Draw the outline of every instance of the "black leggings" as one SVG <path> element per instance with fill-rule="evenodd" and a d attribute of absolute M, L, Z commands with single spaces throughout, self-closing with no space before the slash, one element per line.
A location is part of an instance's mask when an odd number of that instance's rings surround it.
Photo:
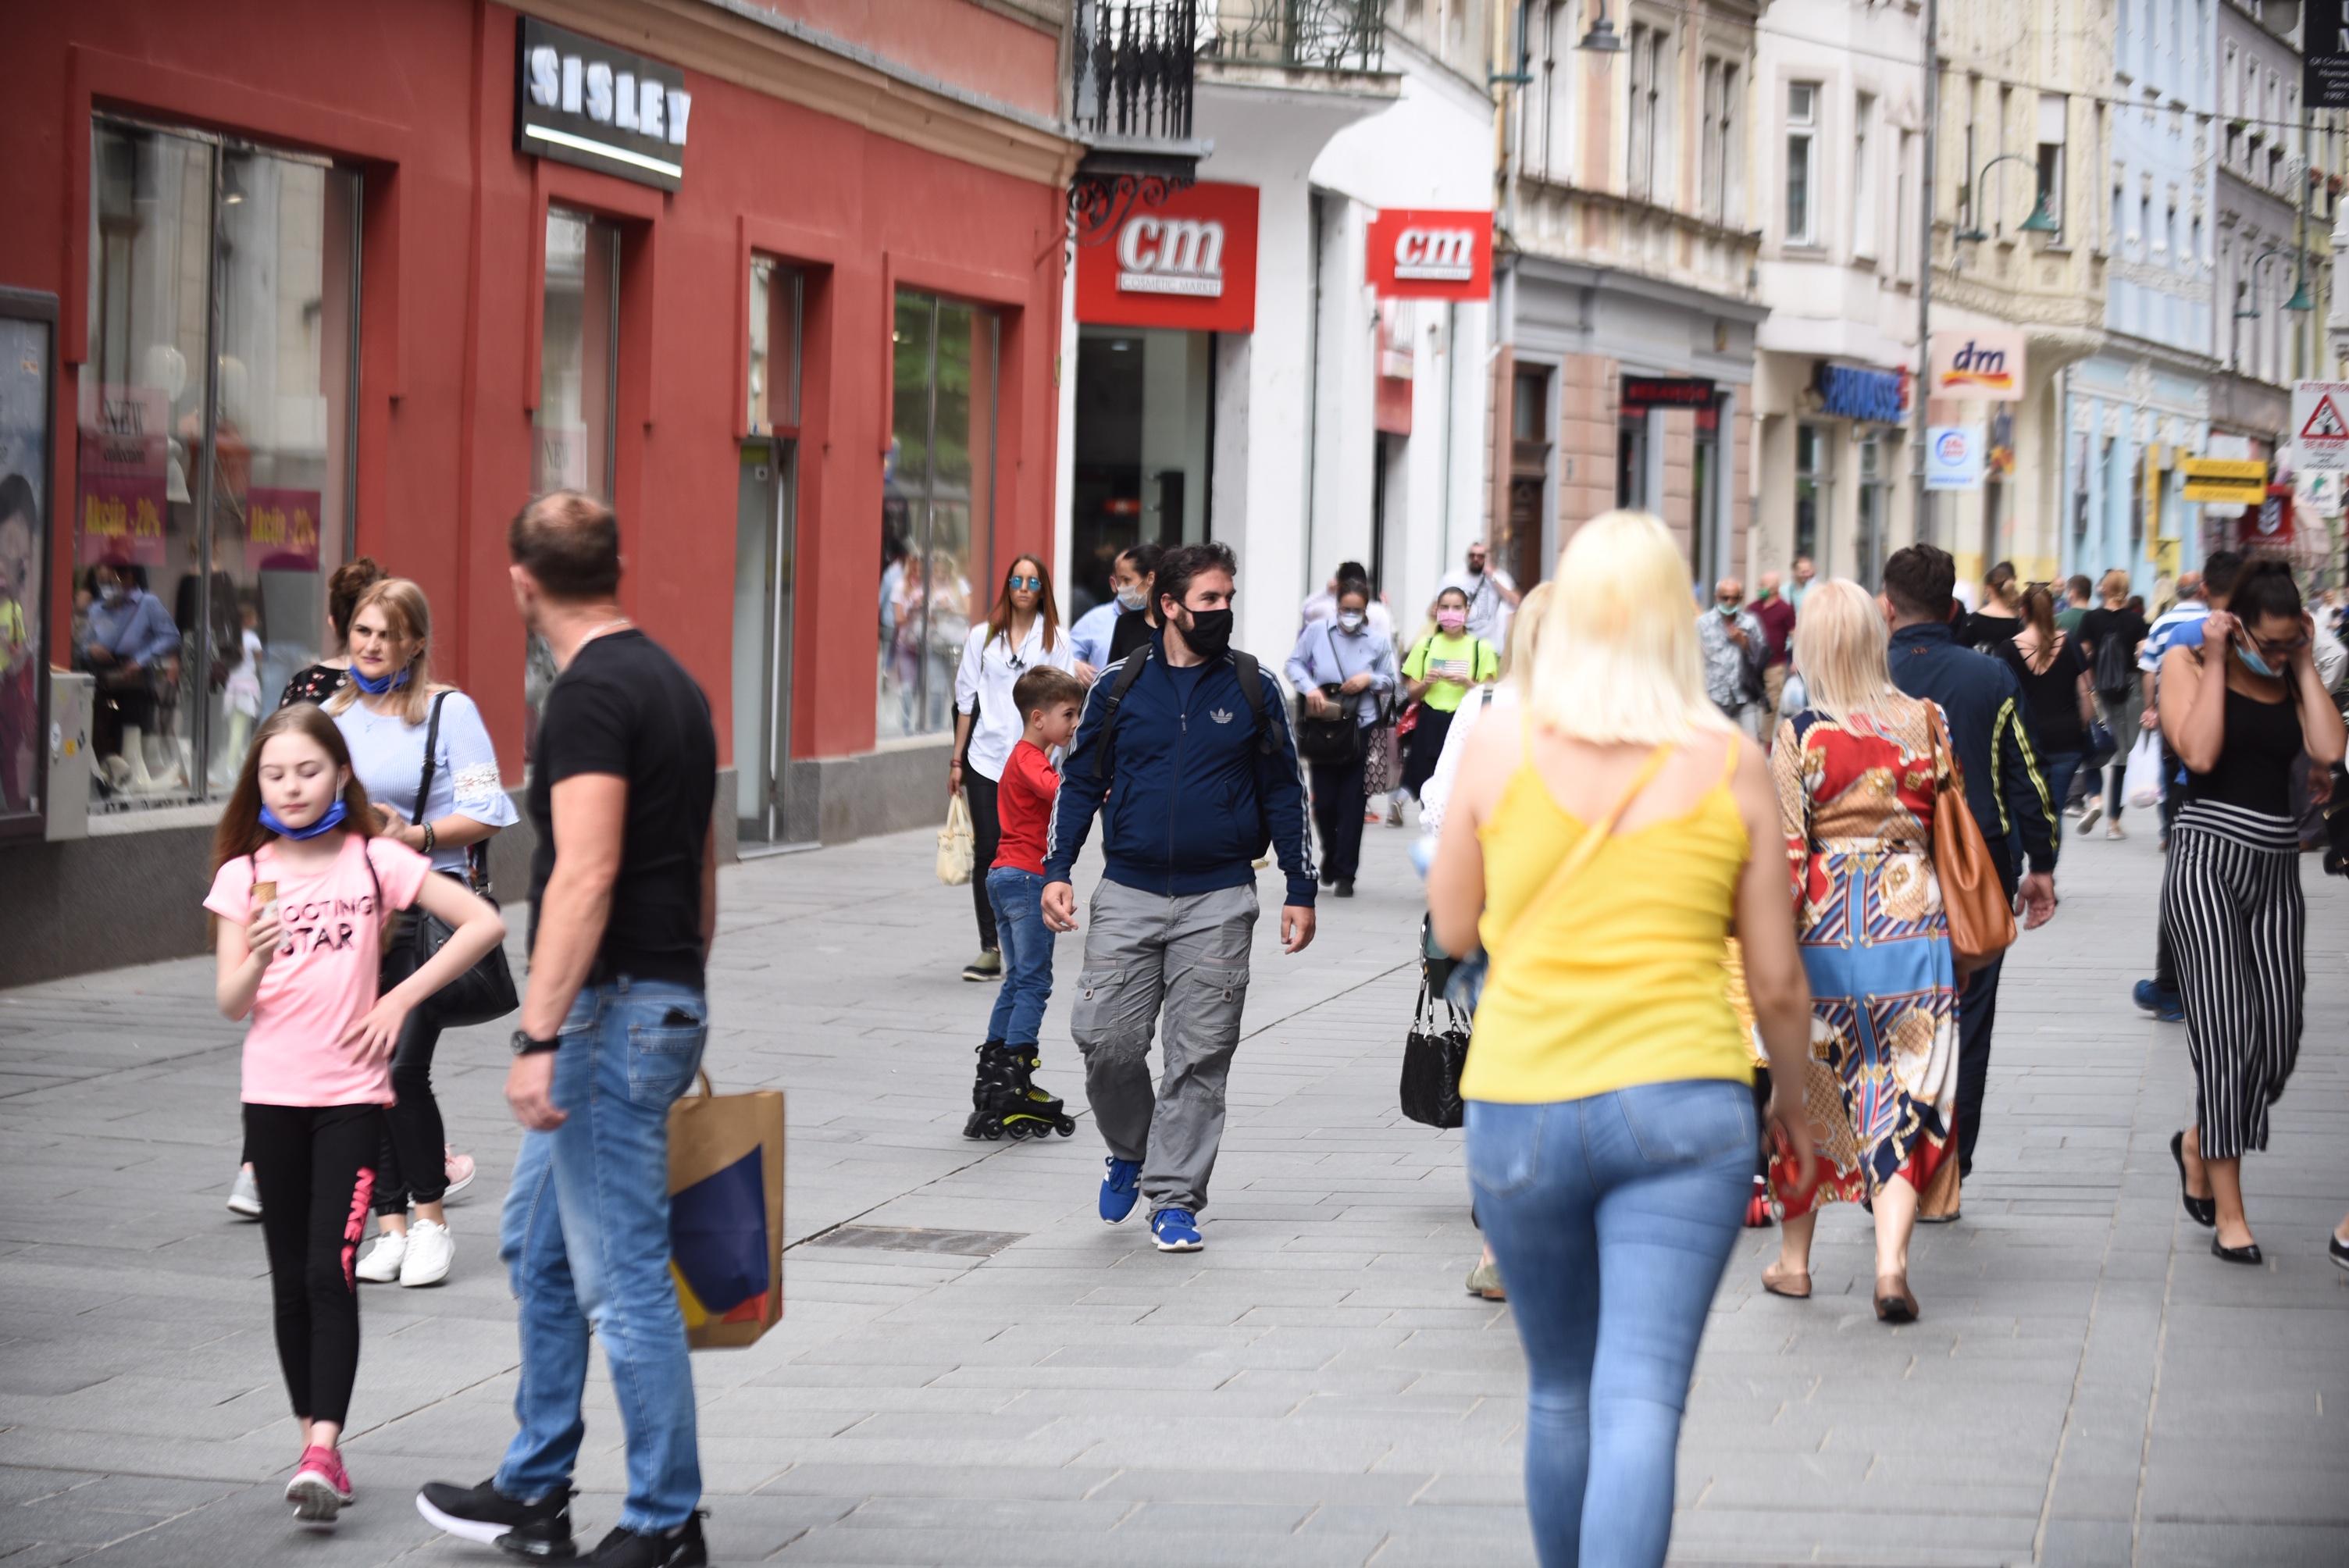
<path fill-rule="evenodd" d="M 371 1104 L 313 1108 L 244 1105 L 246 1140 L 263 1204 L 262 1224 L 271 1272 L 276 1341 L 284 1377 L 297 1418 L 343 1424 L 347 1418 L 360 1344 L 354 1264 L 373 1198 L 378 1162 L 386 1135 L 382 1108 Z"/>
<path fill-rule="evenodd" d="M 999 940 L 993 911 L 986 891 L 987 874 L 999 848 L 1000 828 L 998 808 L 998 782 L 978 773 L 966 758 L 963 776 L 973 828 L 974 854 L 971 882 L 981 947 L 984 951 L 999 951 Z"/>
<path fill-rule="evenodd" d="M 1407 741 L 1407 751 L 1400 787 L 1415 799 L 1436 769 L 1454 713 L 1433 708 L 1423 702 L 1417 721 Z"/>
<path fill-rule="evenodd" d="M 429 1074 L 441 1029 L 419 1006 L 409 1011 L 395 1047 L 389 1069 L 397 1101 L 386 1110 L 387 1134 L 382 1149 L 374 1207 L 378 1214 L 404 1214 L 409 1203 L 440 1201 L 446 1191 L 445 1129 Z"/>

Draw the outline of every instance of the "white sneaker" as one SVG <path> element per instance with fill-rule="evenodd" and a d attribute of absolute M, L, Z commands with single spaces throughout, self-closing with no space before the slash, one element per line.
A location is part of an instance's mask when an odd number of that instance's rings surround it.
<path fill-rule="evenodd" d="M 2078 819 L 2078 830 L 2084 833 L 2092 829 L 2102 816 L 2103 808 L 2100 800 L 2091 799 L 2083 807 Z"/>
<path fill-rule="evenodd" d="M 398 1283 L 405 1287 L 438 1285 L 446 1280 L 453 1264 L 453 1241 L 447 1226 L 419 1218 L 410 1223 L 404 1260 L 398 1271 Z"/>
<path fill-rule="evenodd" d="M 225 1207 L 232 1212 L 246 1219 L 259 1220 L 263 1213 L 263 1206 L 254 1174 L 250 1167 L 240 1166 Z"/>
<path fill-rule="evenodd" d="M 367 1283 L 397 1283 L 400 1280 L 409 1247 L 408 1237 L 402 1233 L 387 1232 L 379 1233 L 372 1248 L 357 1264 L 354 1272 L 357 1280 Z"/>

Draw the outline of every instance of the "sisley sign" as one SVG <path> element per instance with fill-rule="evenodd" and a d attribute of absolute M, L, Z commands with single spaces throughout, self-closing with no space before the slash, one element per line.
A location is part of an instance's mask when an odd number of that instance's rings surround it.
<path fill-rule="evenodd" d="M 1492 216 L 1484 211 L 1384 210 L 1371 222 L 1366 240 L 1367 279 L 1381 298 L 1423 298 L 1464 301 L 1486 299 L 1491 292 Z"/>
<path fill-rule="evenodd" d="M 679 69 L 530 17 L 519 20 L 516 149 L 523 152 L 574 164 L 669 191 L 679 189 L 693 100 Z"/>
<path fill-rule="evenodd" d="M 1202 181 L 1147 203 L 1137 202 L 1110 233 L 1081 242 L 1077 252 L 1076 313 L 1080 323 L 1226 332 L 1250 332 L 1254 317 L 1258 191 L 1252 186 Z"/>

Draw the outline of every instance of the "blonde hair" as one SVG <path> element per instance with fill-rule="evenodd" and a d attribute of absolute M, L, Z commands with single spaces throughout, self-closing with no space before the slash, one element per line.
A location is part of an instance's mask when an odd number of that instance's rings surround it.
<path fill-rule="evenodd" d="M 431 671 L 429 610 L 426 594 L 412 580 L 389 576 L 374 583 L 363 593 L 352 609 L 346 638 L 360 614 L 372 606 L 382 605 L 395 633 L 416 645 L 407 668 L 408 683 L 391 693 L 391 708 L 406 724 L 416 725 L 427 720 L 433 686 Z M 331 716 L 347 711 L 363 695 L 357 684 L 355 667 L 350 677 L 329 697 L 325 707 Z"/>
<path fill-rule="evenodd" d="M 2099 585 L 2099 597 L 2105 599 L 2125 599 L 2128 593 L 2130 580 L 2127 571 L 2116 568 L 2108 571 L 2104 576 Z"/>
<path fill-rule="evenodd" d="M 1646 512 L 1613 511 L 1596 517 L 1578 530 L 1559 558 L 1555 592 L 1542 614 L 1527 711 L 1553 733 L 1595 744 L 1679 745 L 1698 734 L 1731 731 L 1732 724 L 1706 695 L 1687 563 L 1661 520 Z"/>
<path fill-rule="evenodd" d="M 1553 593 L 1553 583 L 1544 581 L 1525 593 L 1514 613 L 1506 648 L 1499 668 L 1498 682 L 1515 682 L 1519 687 L 1531 684 L 1536 650 L 1542 639 L 1544 614 Z"/>
<path fill-rule="evenodd" d="M 1885 699 L 1900 696 L 1888 667 L 1889 629 L 1878 602 L 1856 582 L 1840 578 L 1815 585 L 1806 597 L 1794 634 L 1794 657 L 1804 685 L 1808 707 L 1841 724 L 1855 713 L 1875 711 Z"/>

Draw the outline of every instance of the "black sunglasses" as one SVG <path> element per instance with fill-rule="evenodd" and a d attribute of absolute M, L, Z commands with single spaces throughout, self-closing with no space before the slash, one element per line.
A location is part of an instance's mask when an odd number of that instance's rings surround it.
<path fill-rule="evenodd" d="M 1013 589 L 1040 590 L 1044 586 L 1041 575 L 1023 575 L 1014 574 L 1007 578 L 1007 587 Z"/>

